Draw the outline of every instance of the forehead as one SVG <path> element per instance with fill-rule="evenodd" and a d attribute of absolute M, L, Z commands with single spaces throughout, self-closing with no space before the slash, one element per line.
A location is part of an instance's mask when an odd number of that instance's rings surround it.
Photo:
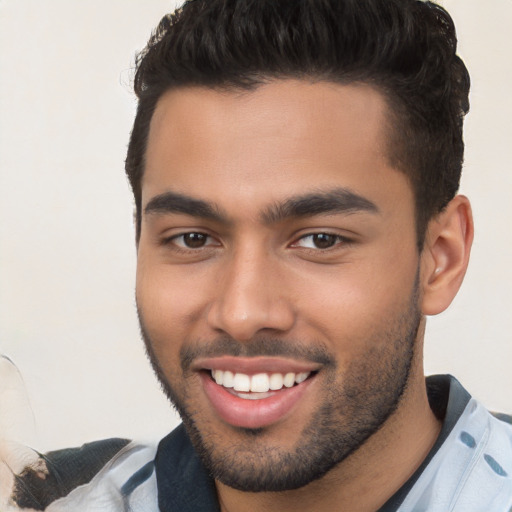
<path fill-rule="evenodd" d="M 388 157 L 389 113 L 385 99 L 378 91 L 367 85 L 342 85 L 325 82 L 312 83 L 298 80 L 281 80 L 263 85 L 252 91 L 222 91 L 196 87 L 183 88 L 166 92 L 159 101 L 151 123 L 146 156 L 146 168 L 142 183 L 143 205 L 154 195 L 170 190 L 198 197 L 215 196 L 227 202 L 226 194 L 233 194 L 252 205 L 315 189 L 342 187 L 372 195 L 397 182 L 403 188 L 406 178 L 390 166 Z"/>

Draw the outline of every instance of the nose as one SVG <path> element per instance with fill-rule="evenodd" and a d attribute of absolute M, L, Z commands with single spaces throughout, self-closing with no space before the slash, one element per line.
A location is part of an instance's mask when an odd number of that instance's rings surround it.
<path fill-rule="evenodd" d="M 273 335 L 290 330 L 295 321 L 293 305 L 287 298 L 288 294 L 280 271 L 278 262 L 274 261 L 260 249 L 248 249 L 239 251 L 226 261 L 218 277 L 219 283 L 215 293 L 215 297 L 210 306 L 208 313 L 209 326 L 218 332 L 224 333 L 241 342 L 247 341 L 263 331 Z"/>

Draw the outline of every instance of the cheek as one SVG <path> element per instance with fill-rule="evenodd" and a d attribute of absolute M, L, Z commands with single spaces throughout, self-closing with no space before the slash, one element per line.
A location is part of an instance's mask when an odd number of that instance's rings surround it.
<path fill-rule="evenodd" d="M 147 264 L 141 257 L 137 269 L 136 292 L 137 307 L 143 320 L 145 329 L 152 343 L 153 348 L 157 356 L 161 353 L 178 352 L 185 335 L 192 335 L 190 325 L 194 316 L 197 316 L 199 299 L 194 281 L 193 274 L 183 275 L 178 275 L 165 265 Z"/>
<path fill-rule="evenodd" d="M 379 334 L 387 330 L 405 314 L 410 311 L 417 269 L 417 256 L 407 258 L 391 258 L 370 264 L 353 262 L 352 266 L 337 268 L 319 278 L 311 274 L 302 280 L 302 288 L 309 291 L 305 294 L 296 294 L 300 301 L 299 308 L 307 323 L 331 341 L 334 350 L 339 353 L 362 353 L 372 347 L 382 339 Z"/>

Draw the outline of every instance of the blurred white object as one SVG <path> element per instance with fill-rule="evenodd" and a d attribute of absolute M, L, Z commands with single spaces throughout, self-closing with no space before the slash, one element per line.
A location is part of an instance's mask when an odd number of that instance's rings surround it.
<path fill-rule="evenodd" d="M 0 439 L 6 439 L 28 445 L 32 445 L 35 441 L 35 422 L 24 382 L 18 369 L 10 359 L 4 355 L 0 355 Z"/>
<path fill-rule="evenodd" d="M 5 512 L 19 510 L 11 505 L 10 500 L 16 476 L 25 470 L 30 469 L 39 474 L 42 479 L 46 476 L 47 470 L 44 460 L 40 458 L 38 453 L 31 448 L 35 440 L 35 421 L 23 380 L 17 368 L 10 359 L 1 354 L 0 359 L 0 511 Z"/>

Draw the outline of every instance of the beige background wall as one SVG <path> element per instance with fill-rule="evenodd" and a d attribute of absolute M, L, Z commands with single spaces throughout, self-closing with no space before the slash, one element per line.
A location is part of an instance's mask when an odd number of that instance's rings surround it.
<path fill-rule="evenodd" d="M 135 104 L 129 88 L 134 51 L 142 46 L 160 17 L 174 6 L 173 1 L 103 0 L 0 0 L 0 352 L 11 356 L 23 374 L 36 420 L 36 437 L 29 441 L 42 450 L 113 436 L 158 439 L 178 421 L 161 394 L 145 358 L 139 338 L 133 298 L 135 257 L 132 222 L 132 200 L 123 172 L 123 161 Z M 448 313 L 429 320 L 426 357 L 427 372 L 453 372 L 474 395 L 493 408 L 512 412 L 512 174 L 510 170 L 512 97 L 509 91 L 512 80 L 512 0 L 444 0 L 458 27 L 461 53 L 473 75 L 472 110 L 466 125 L 467 156 L 462 191 L 473 199 L 477 233 L 472 262 L 464 288 Z"/>

